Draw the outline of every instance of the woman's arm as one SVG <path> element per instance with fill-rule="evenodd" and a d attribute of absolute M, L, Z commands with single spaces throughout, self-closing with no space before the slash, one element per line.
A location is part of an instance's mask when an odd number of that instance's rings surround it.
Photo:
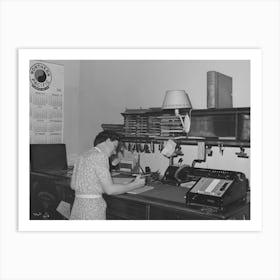
<path fill-rule="evenodd" d="M 109 195 L 113 195 L 125 193 L 129 191 L 133 190 L 137 188 L 142 187 L 145 185 L 145 179 L 140 177 L 141 176 L 137 176 L 135 180 L 129 183 L 125 184 L 114 184 L 111 177 L 107 178 L 102 178 L 101 181 L 104 192 Z"/>
<path fill-rule="evenodd" d="M 104 193 L 110 195 L 126 193 L 127 192 L 143 186 L 145 185 L 145 179 L 141 178 L 139 176 L 133 181 L 129 183 L 125 184 L 115 184 L 113 183 L 109 169 L 109 160 L 101 154 L 99 154 L 98 157 L 93 160 L 92 163 L 94 166 L 95 173 L 99 179 L 101 183 Z"/>

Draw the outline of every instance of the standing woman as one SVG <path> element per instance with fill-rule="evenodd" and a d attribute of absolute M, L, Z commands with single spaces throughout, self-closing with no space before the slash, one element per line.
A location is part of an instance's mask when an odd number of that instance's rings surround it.
<path fill-rule="evenodd" d="M 70 217 L 71 220 L 106 220 L 106 203 L 102 196 L 103 192 L 109 195 L 120 194 L 141 187 L 145 185 L 145 180 L 138 177 L 132 182 L 127 184 L 114 184 L 112 180 L 109 168 L 109 157 L 115 153 L 120 141 L 120 137 L 117 133 L 110 131 L 103 131 L 97 135 L 94 141 L 94 147 L 83 154 L 75 165 L 71 182 L 71 187 L 75 192 L 75 198 Z"/>

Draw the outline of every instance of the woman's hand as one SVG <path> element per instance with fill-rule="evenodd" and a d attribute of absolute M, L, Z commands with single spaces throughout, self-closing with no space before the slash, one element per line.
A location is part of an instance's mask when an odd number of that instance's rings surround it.
<path fill-rule="evenodd" d="M 135 187 L 140 188 L 138 187 L 143 187 L 145 184 L 145 178 L 141 178 L 141 175 L 138 175 L 133 182 L 135 185 Z"/>

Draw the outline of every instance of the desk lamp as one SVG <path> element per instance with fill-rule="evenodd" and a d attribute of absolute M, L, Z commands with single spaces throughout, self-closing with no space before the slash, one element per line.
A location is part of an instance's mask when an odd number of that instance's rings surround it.
<path fill-rule="evenodd" d="M 187 133 L 189 132 L 190 128 L 190 118 L 188 114 L 188 111 L 184 119 L 184 121 L 182 117 L 179 113 L 179 109 L 192 109 L 192 107 L 189 96 L 188 95 L 184 90 L 168 90 L 167 92 L 166 90 L 165 98 L 162 107 L 162 109 L 175 109 L 175 115 L 180 118 L 181 123 L 183 127 L 183 131 Z"/>

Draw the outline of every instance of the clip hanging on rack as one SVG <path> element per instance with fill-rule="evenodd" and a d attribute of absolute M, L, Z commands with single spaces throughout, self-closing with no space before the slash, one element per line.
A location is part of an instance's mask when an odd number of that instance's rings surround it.
<path fill-rule="evenodd" d="M 212 156 L 213 154 L 212 146 L 210 145 L 206 145 L 206 153 L 208 157 Z"/>
<path fill-rule="evenodd" d="M 249 158 L 249 156 L 248 156 L 246 152 L 245 154 L 245 148 L 244 147 L 240 147 L 240 152 L 236 152 L 236 155 L 240 158 Z"/>
<path fill-rule="evenodd" d="M 218 143 L 219 151 L 222 156 L 223 156 L 224 148 L 223 143 Z"/>
<path fill-rule="evenodd" d="M 206 160 L 206 153 L 205 142 L 198 142 L 197 145 L 198 150 L 197 151 L 197 159 L 193 160 L 192 165 L 192 167 L 195 167 L 195 164 L 198 163 L 205 162 Z"/>

